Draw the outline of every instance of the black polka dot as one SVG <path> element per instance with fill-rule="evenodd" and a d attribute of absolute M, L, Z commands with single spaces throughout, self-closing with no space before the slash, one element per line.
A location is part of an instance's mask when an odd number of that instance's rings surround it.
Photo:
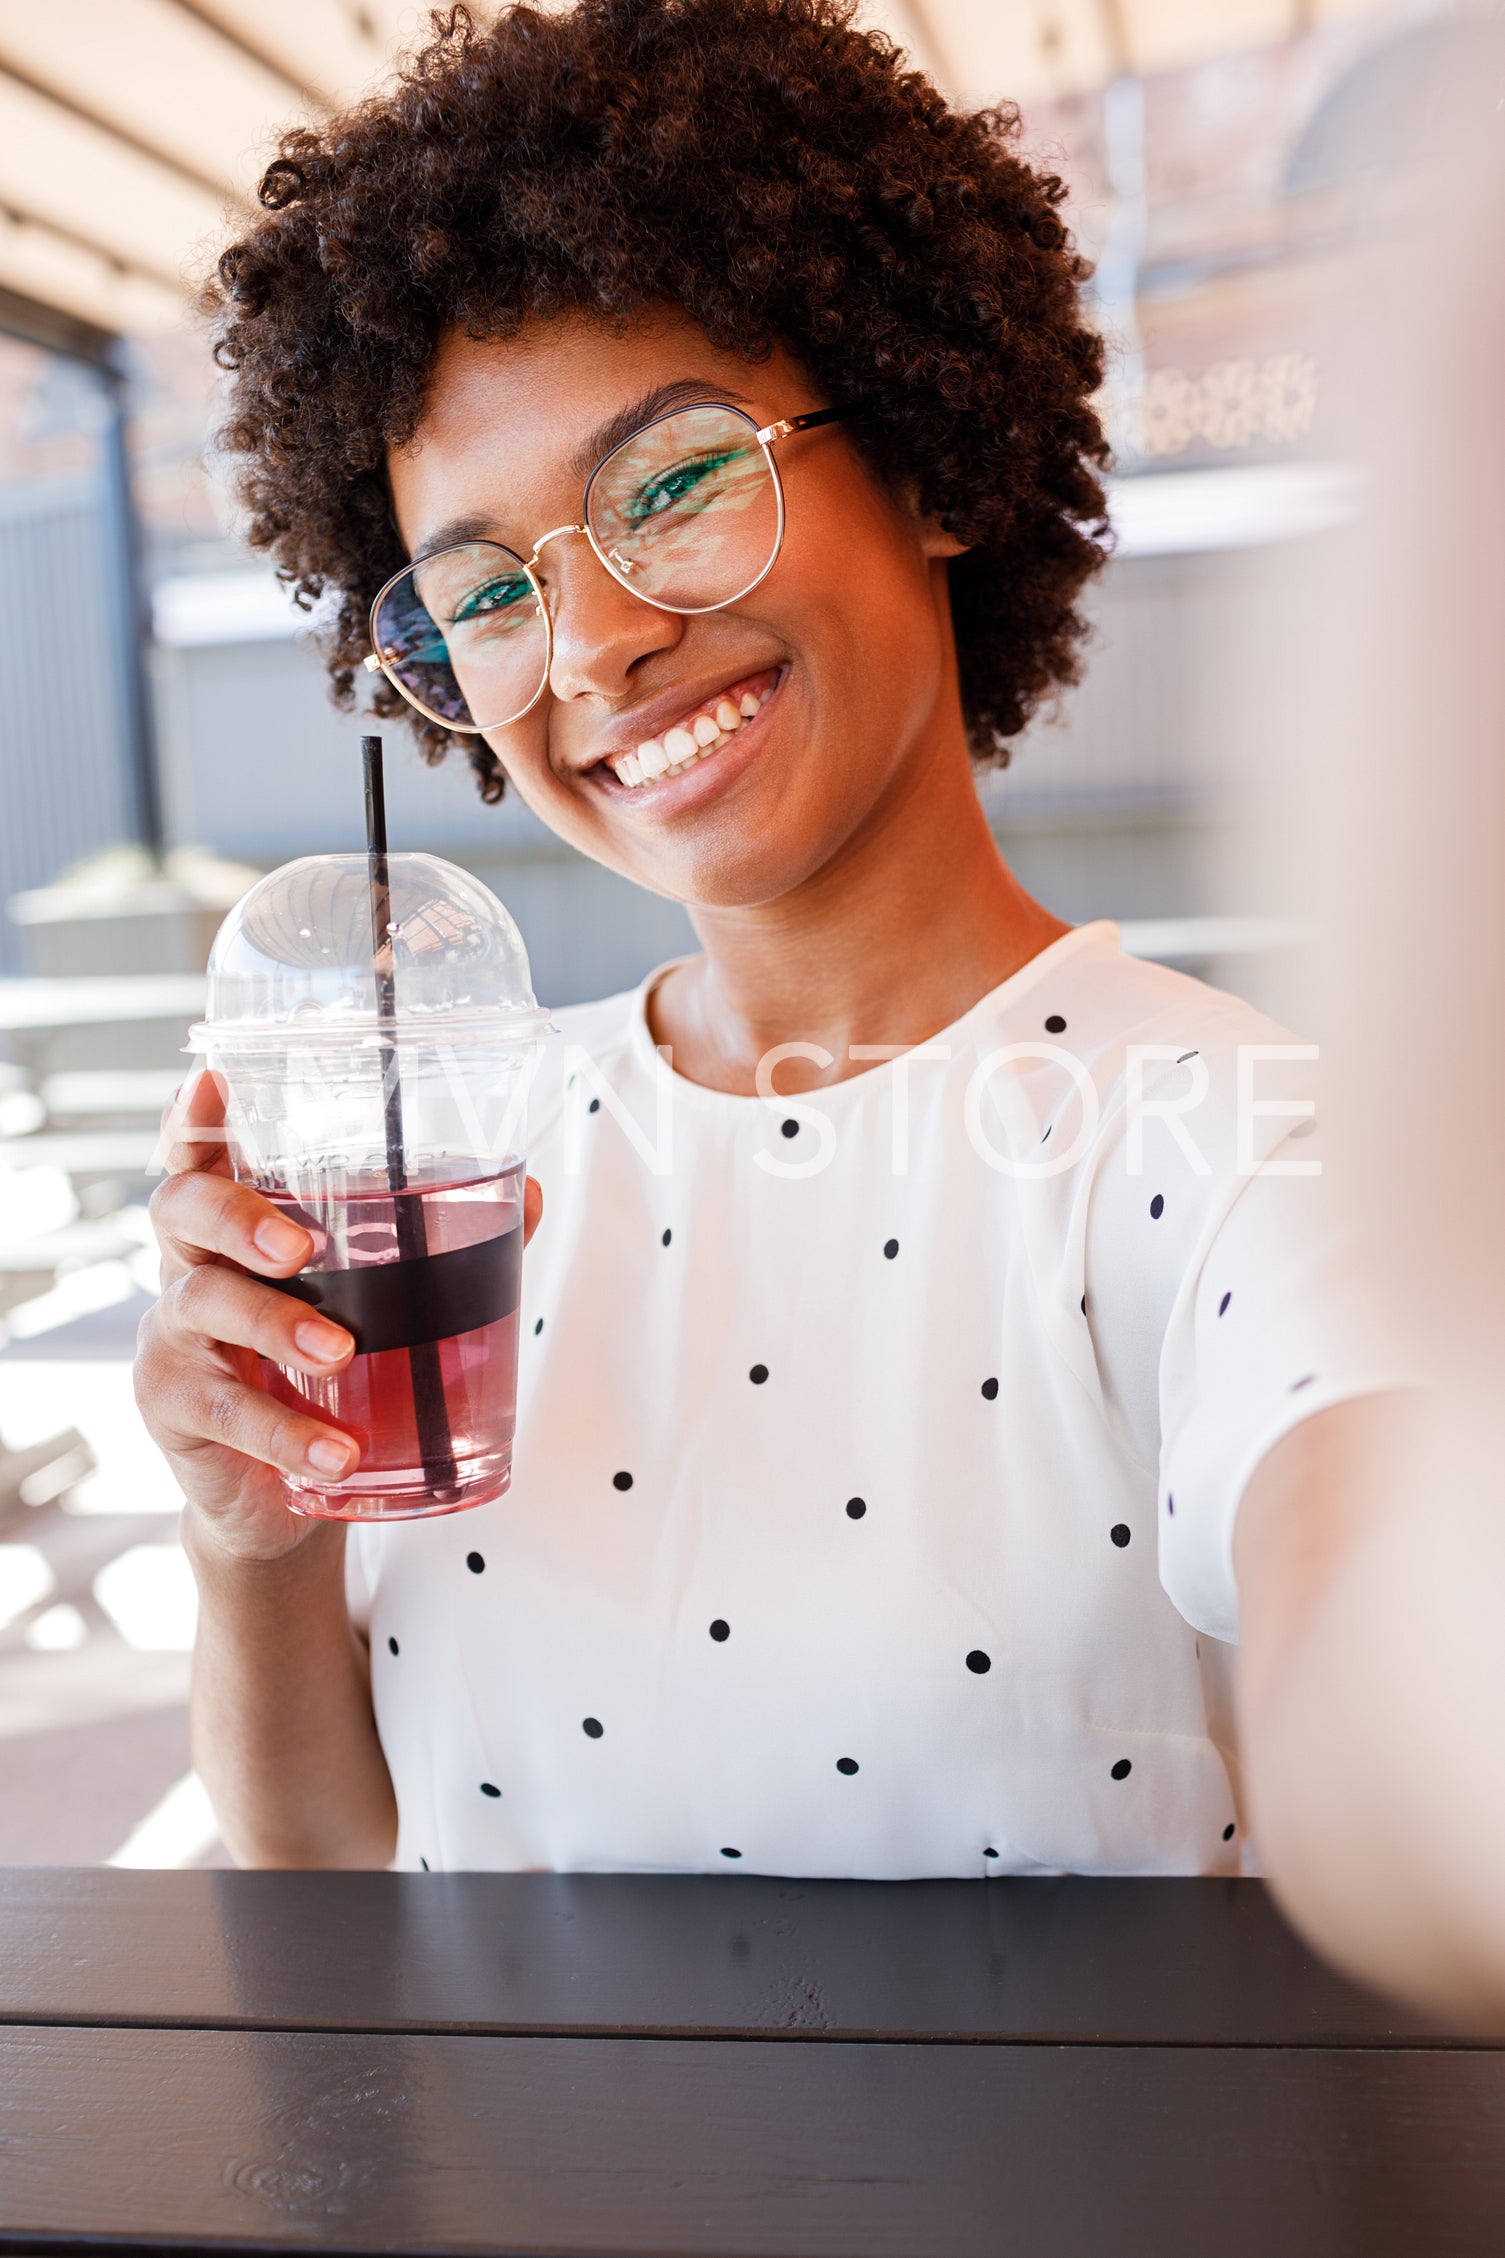
<path fill-rule="evenodd" d="M 842 1757 L 836 1761 L 836 1770 L 847 1777 L 857 1774 L 860 1768 L 857 1760 L 849 1757 Z"/>
<path fill-rule="evenodd" d="M 1164 1212 L 1165 1203 L 1163 1194 L 1157 1193 L 1151 1200 L 1149 1211 L 1152 1219 L 1158 1220 Z"/>
<path fill-rule="evenodd" d="M 1111 1768 L 1111 1777 L 1116 1781 L 1121 1780 L 1129 1776 L 1132 1769 L 1132 1761 L 1124 1757 L 1115 1762 Z"/>
<path fill-rule="evenodd" d="M 718 1618 L 712 1621 L 709 1627 L 709 1636 L 718 1643 L 726 1641 L 730 1635 L 730 1625 L 723 1619 Z"/>
<path fill-rule="evenodd" d="M 1174 1496 L 1168 1493 L 1166 1501 L 1166 1508 L 1168 1516 L 1174 1517 Z"/>
<path fill-rule="evenodd" d="M 1081 1314 L 1086 1315 L 1087 1307 L 1087 1297 L 1084 1291 L 1081 1297 L 1080 1302 L 1080 1308 Z"/>
<path fill-rule="evenodd" d="M 420 1866 L 423 1871 L 427 1872 L 431 1870 L 426 1857 L 420 1856 Z"/>
<path fill-rule="evenodd" d="M 761 1385 L 766 1382 L 769 1375 L 767 1366 L 760 1363 L 755 1365 L 750 1369 L 748 1377 L 754 1385 Z"/>
<path fill-rule="evenodd" d="M 1131 1540 L 1131 1532 L 1129 1526 L 1123 1523 L 1117 1523 L 1110 1529 L 1110 1538 L 1115 1547 L 1122 1549 L 1128 1546 Z"/>
<path fill-rule="evenodd" d="M 899 1250 L 899 1243 L 896 1238 L 890 1238 L 883 1247 L 883 1253 L 886 1259 L 892 1260 L 896 1257 Z"/>
<path fill-rule="evenodd" d="M 585 1735 L 593 1740 L 600 1739 L 603 1735 L 604 1729 L 600 1721 L 593 1717 L 589 1716 L 582 1720 L 582 1729 Z"/>
<path fill-rule="evenodd" d="M 499 1788 L 489 1781 L 483 1781 L 480 1785 L 480 1792 L 488 1798 L 499 1799 L 502 1792 Z"/>
<path fill-rule="evenodd" d="M 1186 1063 L 1193 1058 L 1199 1055 L 1197 1049 L 1193 1049 L 1184 1054 L 1180 1054 L 1175 1063 L 1179 1064 Z"/>
<path fill-rule="evenodd" d="M 971 1650 L 966 1657 L 967 1668 L 975 1674 L 985 1674 L 991 1669 L 991 1657 L 982 1650 Z"/>
<path fill-rule="evenodd" d="M 625 1492 L 631 1489 L 633 1485 L 633 1476 L 629 1471 L 621 1470 L 614 1474 L 612 1478 L 614 1488 L 621 1492 Z"/>
<path fill-rule="evenodd" d="M 786 1139 L 792 1138 L 799 1133 L 799 1122 L 793 1118 L 786 1118 L 781 1125 L 781 1132 Z"/>
<path fill-rule="evenodd" d="M 597 1113 L 600 1108 L 600 1100 L 598 1096 L 593 1096 L 589 1102 L 588 1111 L 592 1114 Z"/>
<path fill-rule="evenodd" d="M 854 1520 L 859 1520 L 864 1517 L 867 1510 L 866 1501 L 860 1497 L 852 1497 L 846 1502 L 845 1511 L 848 1517 Z"/>
<path fill-rule="evenodd" d="M 983 1854 L 985 1858 L 997 1858 L 999 1854 L 996 1848 L 989 1846 L 984 1849 Z"/>
<path fill-rule="evenodd" d="M 1298 1392 L 1315 1382 L 1316 1376 L 1313 1372 L 1291 1384 L 1290 1393 Z"/>
<path fill-rule="evenodd" d="M 996 1399 L 999 1389 L 999 1383 L 996 1377 L 990 1377 L 981 1384 L 981 1394 L 985 1400 L 992 1401 Z"/>
<path fill-rule="evenodd" d="M 666 1248 L 671 1244 L 672 1238 L 672 1229 L 666 1227 L 662 1233 L 661 1238 L 661 1244 Z"/>
<path fill-rule="evenodd" d="M 1232 1297 L 1231 1290 L 1224 1292 L 1219 1302 L 1217 1315 L 1223 1317 L 1231 1303 Z"/>
<path fill-rule="evenodd" d="M 740 1849 L 723 1846 L 719 1854 L 724 1858 L 738 1860 L 742 1855 Z"/>
<path fill-rule="evenodd" d="M 485 1558 L 477 1551 L 472 1551 L 466 1555 L 466 1566 L 471 1573 L 478 1575 L 485 1571 Z"/>
<path fill-rule="evenodd" d="M 1052 1132 L 1053 1124 L 1048 1124 L 1040 1140 L 1042 1144 L 1048 1140 Z"/>
<path fill-rule="evenodd" d="M 540 1316 L 536 1321 L 533 1329 L 535 1337 L 541 1334 L 544 1326 L 544 1319 Z"/>
<path fill-rule="evenodd" d="M 1235 1822 L 1229 1822 L 1225 1827 L 1222 1834 L 1222 1840 L 1225 1842 L 1232 1840 L 1236 1831 Z"/>
<path fill-rule="evenodd" d="M 395 1636 L 389 1636 L 387 1642 L 389 1653 L 394 1657 L 398 1656 L 399 1652 L 399 1645 Z"/>
<path fill-rule="evenodd" d="M 1062 1033 L 1066 1031 L 1067 1023 L 1062 1015 L 1055 1013 L 1048 1016 L 1045 1021 L 1044 1026 L 1046 1032 L 1053 1035 Z"/>

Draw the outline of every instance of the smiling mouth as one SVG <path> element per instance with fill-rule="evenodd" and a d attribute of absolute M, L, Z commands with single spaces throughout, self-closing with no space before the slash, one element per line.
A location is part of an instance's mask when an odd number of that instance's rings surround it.
<path fill-rule="evenodd" d="M 710 759 L 756 716 L 778 685 L 778 670 L 771 670 L 713 695 L 658 737 L 642 741 L 634 751 L 606 761 L 619 783 L 630 790 L 642 788 L 665 777 L 678 775 L 699 762 Z"/>

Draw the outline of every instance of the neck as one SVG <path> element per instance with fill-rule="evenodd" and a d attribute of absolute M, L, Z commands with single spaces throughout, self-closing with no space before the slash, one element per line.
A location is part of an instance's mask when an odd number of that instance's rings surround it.
<path fill-rule="evenodd" d="M 771 1048 L 792 1042 L 815 1046 L 831 1059 L 789 1057 L 777 1067 L 777 1087 L 786 1094 L 827 1085 L 866 1070 L 873 1061 L 850 1056 L 853 1046 L 913 1047 L 937 1033 L 1068 929 L 1027 895 L 1004 863 L 981 809 L 958 717 L 940 742 L 917 748 L 859 830 L 830 861 L 792 892 L 773 902 L 746 907 L 697 907 L 690 913 L 705 953 L 668 974 L 650 997 L 649 1015 L 655 1041 L 670 1045 L 675 1069 L 692 1081 L 737 1094 L 753 1094 L 758 1062 Z"/>

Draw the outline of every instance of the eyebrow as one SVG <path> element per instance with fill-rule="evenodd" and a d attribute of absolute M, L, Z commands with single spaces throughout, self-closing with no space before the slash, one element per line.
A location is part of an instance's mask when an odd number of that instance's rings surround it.
<path fill-rule="evenodd" d="M 746 396 L 717 380 L 689 377 L 658 385 L 626 405 L 587 433 L 568 458 L 568 473 L 583 485 L 595 467 L 610 453 L 647 424 L 690 404 L 723 403 L 745 408 L 750 405 Z M 497 541 L 492 519 L 480 514 L 470 514 L 447 521 L 417 546 L 410 561 L 415 565 L 450 546 L 481 540 Z"/>
<path fill-rule="evenodd" d="M 410 563 L 415 565 L 451 546 L 479 540 L 496 539 L 489 529 L 491 521 L 484 516 L 469 515 L 448 521 L 422 542 L 411 555 Z"/>
<path fill-rule="evenodd" d="M 586 435 L 572 455 L 569 466 L 573 476 L 584 482 L 599 462 L 642 427 L 679 408 L 698 403 L 726 403 L 736 406 L 747 406 L 746 397 L 713 380 L 691 377 L 657 386 L 626 406 Z"/>

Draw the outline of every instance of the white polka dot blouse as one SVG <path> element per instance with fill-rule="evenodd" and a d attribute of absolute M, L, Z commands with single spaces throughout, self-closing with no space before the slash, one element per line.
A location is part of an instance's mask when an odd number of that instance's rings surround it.
<path fill-rule="evenodd" d="M 1393 1381 L 1366 1334 L 1351 1254 L 1322 1205 L 1310 1051 L 1239 1000 L 1121 953 L 1113 925 L 1067 934 L 926 1044 L 799 1100 L 725 1095 L 684 1081 L 652 1046 L 640 990 L 560 1013 L 532 1110 L 530 1166 L 545 1190 L 545 1219 L 525 1257 L 517 1445 L 511 1491 L 492 1505 L 440 1519 L 349 1530 L 351 1615 L 370 1640 L 376 1717 L 400 1808 L 400 1868 L 691 1871 L 890 1878 L 1028 1873 L 1230 1873 L 1246 1867 L 1231 1700 L 1233 1515 L 1251 1472 L 1278 1437 L 1318 1409 Z"/>

